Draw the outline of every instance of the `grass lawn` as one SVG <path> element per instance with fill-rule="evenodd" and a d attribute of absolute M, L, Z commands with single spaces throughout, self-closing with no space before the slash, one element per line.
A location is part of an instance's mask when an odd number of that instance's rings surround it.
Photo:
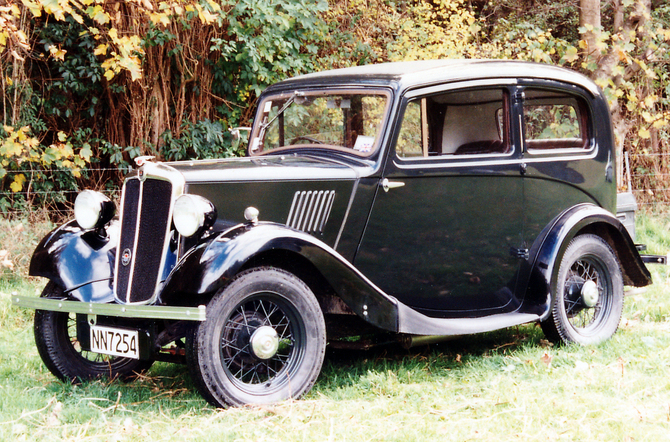
<path fill-rule="evenodd" d="M 184 366 L 156 363 L 144 378 L 131 383 L 99 381 L 79 386 L 66 385 L 56 380 L 41 363 L 33 340 L 31 312 L 10 307 L 9 294 L 15 291 L 23 295 L 41 292 L 43 282 L 15 276 L 25 270 L 22 248 L 33 249 L 39 235 L 3 221 L 3 227 L 2 249 L 12 246 L 15 269 L 0 276 L 0 440 L 176 441 L 180 440 L 271 441 L 332 441 L 519 440 L 616 441 L 667 440 L 670 433 L 670 275 L 664 267 L 651 267 L 655 285 L 643 291 L 629 292 L 620 329 L 611 341 L 596 347 L 550 346 L 537 326 L 529 325 L 407 350 L 393 346 L 362 352 L 328 351 L 323 371 L 313 390 L 302 400 L 264 407 L 214 410 L 196 393 Z M 638 240 L 649 244 L 649 253 L 665 253 L 670 247 L 670 217 L 642 216 L 638 225 Z"/>

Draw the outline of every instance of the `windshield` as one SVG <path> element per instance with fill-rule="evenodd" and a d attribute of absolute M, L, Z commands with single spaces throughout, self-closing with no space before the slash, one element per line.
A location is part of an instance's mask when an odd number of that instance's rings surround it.
<path fill-rule="evenodd" d="M 376 149 L 389 98 L 388 94 L 380 91 L 330 91 L 326 92 L 301 92 L 267 97 L 260 105 L 263 112 L 260 119 L 260 124 L 255 128 L 250 145 L 250 154 L 263 154 L 285 148 L 317 147 L 348 151 L 360 155 L 367 156 Z"/>

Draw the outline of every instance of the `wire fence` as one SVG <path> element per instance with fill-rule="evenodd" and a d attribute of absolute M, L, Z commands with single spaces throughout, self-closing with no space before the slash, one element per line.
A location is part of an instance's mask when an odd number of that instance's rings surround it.
<path fill-rule="evenodd" d="M 11 174 L 25 174 L 27 179 L 23 190 L 16 192 L 9 190 L 0 190 L 0 203 L 3 199 L 14 201 L 18 199 L 25 201 L 26 204 L 0 209 L 0 217 L 23 218 L 28 218 L 36 214 L 43 214 L 53 218 L 61 218 L 71 216 L 72 208 L 76 195 L 84 189 L 55 191 L 47 190 L 31 190 L 30 177 L 38 173 L 42 178 L 51 175 L 51 179 L 55 180 L 59 174 L 72 174 L 71 170 L 58 170 L 48 171 L 29 169 L 11 170 Z M 631 191 L 635 195 L 638 207 L 644 210 L 670 211 L 670 172 L 633 173 L 629 171 L 628 179 L 635 183 L 643 181 L 661 181 L 665 184 L 661 187 L 637 187 L 633 184 Z M 133 169 L 125 166 L 125 168 L 89 168 L 77 170 L 82 174 L 112 174 L 122 177 Z M 118 203 L 121 196 L 121 188 L 100 188 L 96 189 Z M 670 157 L 670 153 L 646 153 L 642 154 L 631 154 L 629 158 L 652 157 Z M 43 201 L 44 205 L 28 203 L 31 201 Z"/>

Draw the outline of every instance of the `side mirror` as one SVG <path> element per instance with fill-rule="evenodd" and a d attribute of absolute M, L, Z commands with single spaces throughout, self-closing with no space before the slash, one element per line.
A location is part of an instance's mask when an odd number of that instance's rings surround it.
<path fill-rule="evenodd" d="M 248 137 L 252 127 L 236 127 L 234 128 L 229 128 L 229 132 L 231 133 L 232 139 L 232 145 L 233 149 L 238 150 L 241 142 L 242 142 L 242 137 L 241 131 L 246 132 L 246 140 L 243 141 L 248 142 Z"/>

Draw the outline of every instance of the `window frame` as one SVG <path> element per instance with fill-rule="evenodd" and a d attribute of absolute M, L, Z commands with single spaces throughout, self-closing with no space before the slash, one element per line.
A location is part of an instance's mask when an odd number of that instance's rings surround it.
<path fill-rule="evenodd" d="M 465 162 L 470 163 L 474 162 L 507 160 L 511 159 L 518 160 L 518 137 L 513 126 L 515 112 L 512 99 L 514 88 L 519 85 L 517 79 L 500 79 L 458 82 L 445 85 L 433 86 L 410 90 L 402 97 L 401 110 L 398 114 L 395 130 L 389 150 L 389 155 L 393 158 L 398 167 L 416 167 L 422 164 L 449 163 L 457 164 Z M 410 103 L 429 97 L 477 89 L 482 90 L 498 89 L 503 93 L 503 105 L 507 117 L 504 123 L 507 128 L 507 140 L 509 151 L 502 153 L 448 154 L 425 156 L 401 157 L 396 149 L 407 109 Z"/>
<path fill-rule="evenodd" d="M 521 86 L 520 91 L 522 92 L 523 98 L 518 109 L 520 113 L 520 142 L 522 146 L 524 154 L 530 157 L 540 158 L 550 156 L 588 156 L 592 154 L 596 148 L 596 140 L 595 128 L 593 118 L 594 113 L 589 99 L 578 90 L 553 85 L 535 84 L 528 83 Z M 526 135 L 526 103 L 527 99 L 525 93 L 530 89 L 562 94 L 577 101 L 579 105 L 579 109 L 577 109 L 580 114 L 577 119 L 579 121 L 582 143 L 579 147 L 534 148 L 529 146 L 528 141 L 532 142 L 542 140 L 527 140 Z M 566 141 L 572 138 L 565 138 Z"/>
<path fill-rule="evenodd" d="M 379 125 L 379 131 L 376 135 L 372 148 L 368 152 L 357 151 L 352 148 L 332 145 L 307 144 L 301 145 L 290 145 L 268 150 L 262 150 L 258 151 L 252 148 L 256 139 L 261 144 L 259 137 L 261 130 L 261 124 L 254 123 L 252 133 L 250 134 L 248 151 L 250 157 L 260 157 L 305 150 L 323 150 L 354 155 L 355 157 L 366 158 L 372 157 L 380 151 L 384 138 L 384 132 L 391 115 L 390 111 L 393 104 L 393 95 L 390 90 L 380 87 L 358 87 L 354 88 L 340 87 L 312 89 L 308 88 L 287 91 L 280 91 L 264 96 L 258 106 L 257 120 L 263 117 L 266 103 L 279 99 L 286 99 L 298 93 L 308 96 L 325 96 L 337 94 L 350 94 L 373 95 L 384 97 L 386 101 L 383 111 L 383 115 Z"/>

